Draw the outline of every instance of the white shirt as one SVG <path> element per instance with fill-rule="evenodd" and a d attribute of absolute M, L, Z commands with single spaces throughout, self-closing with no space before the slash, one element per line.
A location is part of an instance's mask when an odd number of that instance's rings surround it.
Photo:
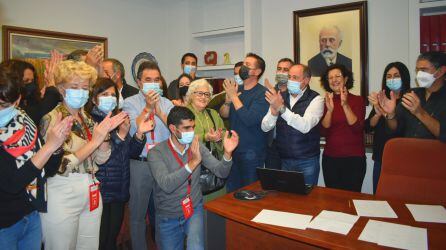
<path fill-rule="evenodd" d="M 299 114 L 293 113 L 290 109 L 286 108 L 286 110 L 281 116 L 287 123 L 290 126 L 302 133 L 307 133 L 314 127 L 318 124 L 323 114 L 324 108 L 324 99 L 319 95 L 312 100 L 305 111 L 304 115 L 300 116 Z M 264 117 L 262 121 L 261 127 L 262 131 L 267 132 L 275 127 L 278 117 L 271 114 L 271 107 L 267 113 Z M 290 93 L 290 107 L 293 107 L 297 102 L 303 95 L 305 93 L 306 89 L 299 95 L 294 98 Z"/>

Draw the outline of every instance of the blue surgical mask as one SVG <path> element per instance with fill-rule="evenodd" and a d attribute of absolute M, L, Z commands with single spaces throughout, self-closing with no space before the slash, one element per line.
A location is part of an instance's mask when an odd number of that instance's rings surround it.
<path fill-rule="evenodd" d="M 10 107 L 0 110 L 0 128 L 6 127 L 13 118 L 17 115 L 18 111 L 14 105 L 10 106 Z"/>
<path fill-rule="evenodd" d="M 142 90 L 144 94 L 147 94 L 150 90 L 154 91 L 160 95 L 161 97 L 163 94 L 161 87 L 160 89 L 159 83 L 153 82 L 149 83 L 145 82 L 147 83 L 143 83 L 143 90 Z"/>
<path fill-rule="evenodd" d="M 181 138 L 177 138 L 179 142 L 180 143 L 184 145 L 186 145 L 192 143 L 192 142 L 194 138 L 194 131 L 189 131 L 191 132 L 181 132 Z"/>
<path fill-rule="evenodd" d="M 389 89 L 393 91 L 397 91 L 401 89 L 402 85 L 402 81 L 401 78 L 394 78 L 392 79 L 387 79 L 386 81 L 386 85 Z"/>
<path fill-rule="evenodd" d="M 113 96 L 102 96 L 98 98 L 99 104 L 97 107 L 98 107 L 98 109 L 107 114 L 113 110 L 114 110 L 117 104 L 117 98 Z"/>
<path fill-rule="evenodd" d="M 195 72 L 196 70 L 196 66 L 189 65 L 185 65 L 184 68 L 184 73 L 190 75 L 190 74 Z"/>
<path fill-rule="evenodd" d="M 239 75 L 234 75 L 234 79 L 238 85 L 243 85 L 243 81 L 240 77 Z"/>
<path fill-rule="evenodd" d="M 67 104 L 70 108 L 77 109 L 81 108 L 87 103 L 89 96 L 89 92 L 88 90 L 80 89 L 66 89 L 64 99 Z"/>
<path fill-rule="evenodd" d="M 300 82 L 288 80 L 287 85 L 288 92 L 293 95 L 297 95 L 302 93 L 301 87 L 301 83 Z"/>

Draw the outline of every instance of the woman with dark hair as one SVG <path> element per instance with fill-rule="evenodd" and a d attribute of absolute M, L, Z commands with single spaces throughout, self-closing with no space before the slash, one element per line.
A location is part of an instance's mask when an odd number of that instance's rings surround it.
<path fill-rule="evenodd" d="M 179 97 L 181 98 L 172 101 L 172 103 L 176 106 L 186 106 L 187 104 L 186 98 L 186 94 L 188 91 L 189 86 L 193 80 L 191 76 L 183 73 L 183 74 L 180 75 L 177 80 L 179 84 Z"/>
<path fill-rule="evenodd" d="M 42 117 L 53 109 L 57 105 L 60 100 L 60 95 L 55 87 L 47 87 L 44 95 L 41 98 L 41 93 L 38 84 L 37 74 L 34 66 L 30 63 L 25 61 L 17 60 L 12 59 L 7 61 L 2 62 L 2 65 L 9 68 L 17 73 L 22 80 L 23 86 L 21 93 L 21 98 L 19 106 L 23 109 L 34 122 L 35 124 L 39 124 Z"/>
<path fill-rule="evenodd" d="M 105 163 L 98 165 L 99 169 L 96 176 L 101 184 L 100 190 L 103 202 L 103 210 L 101 220 L 99 243 L 99 249 L 116 249 L 116 240 L 120 230 L 124 213 L 124 207 L 129 198 L 130 168 L 130 158 L 138 157 L 142 151 L 146 141 L 144 134 L 154 128 L 153 121 L 147 117 L 142 113 L 137 119 L 137 131 L 133 137 L 129 136 L 130 122 L 128 117 L 115 131 L 111 132 L 111 153 L 110 157 Z M 110 78 L 98 78 L 93 87 L 90 100 L 88 104 L 87 109 L 95 122 L 101 122 L 111 111 L 114 115 L 119 112 L 117 108 L 119 104 L 117 96 L 118 92 L 116 85 Z"/>
<path fill-rule="evenodd" d="M 373 107 L 365 123 L 365 131 L 369 133 L 374 131 L 373 138 L 373 154 L 372 159 L 374 160 L 373 177 L 373 191 L 376 192 L 378 182 L 381 170 L 382 156 L 385 143 L 393 137 L 386 130 L 385 112 L 380 108 L 378 101 L 377 93 L 371 93 L 368 98 Z M 384 90 L 389 99 L 391 90 L 396 96 L 398 101 L 400 101 L 402 96 L 410 89 L 410 76 L 409 71 L 403 63 L 399 62 L 393 62 L 388 64 L 384 70 L 381 89 Z"/>
<path fill-rule="evenodd" d="M 70 131 L 73 119 L 71 116 L 61 120 L 61 115 L 57 113 L 56 124 L 49 128 L 46 142 L 42 147 L 43 141 L 39 138 L 36 125 L 24 111 L 18 107 L 21 95 L 22 77 L 9 67 L 4 65 L 0 65 L 0 157 L 1 161 L 0 168 L 0 249 L 23 249 L 40 250 L 42 234 L 40 217 L 37 211 L 46 212 L 45 174 L 57 170 L 64 152 L 60 148 Z"/>
<path fill-rule="evenodd" d="M 353 95 L 347 91 L 353 87 L 353 73 L 343 65 L 339 64 L 335 64 L 328 67 L 326 71 L 321 77 L 321 81 L 322 85 L 327 92 L 325 96 L 325 103 L 326 105 L 322 122 L 321 134 L 326 136 L 326 142 L 323 154 L 322 166 L 325 183 L 327 187 L 342 189 L 360 192 L 365 174 L 366 170 L 366 161 L 364 143 L 364 128 L 365 106 L 362 96 Z"/>

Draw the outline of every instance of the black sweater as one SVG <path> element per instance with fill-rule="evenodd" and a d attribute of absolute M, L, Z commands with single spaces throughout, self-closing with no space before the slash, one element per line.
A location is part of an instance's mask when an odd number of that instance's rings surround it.
<path fill-rule="evenodd" d="M 3 147 L 0 147 L 0 157 L 1 161 L 0 166 L 0 229 L 9 227 L 20 221 L 23 217 L 36 210 L 29 201 L 26 192 L 26 188 L 36 177 L 41 175 L 41 170 L 37 169 L 29 159 L 19 170 L 16 165 L 15 158 L 5 151 Z M 44 168 L 58 168 L 63 155 L 63 153 L 51 156 Z"/>

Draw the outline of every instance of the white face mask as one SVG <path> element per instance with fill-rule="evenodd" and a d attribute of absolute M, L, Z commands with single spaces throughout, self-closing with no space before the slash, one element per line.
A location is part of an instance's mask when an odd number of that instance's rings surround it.
<path fill-rule="evenodd" d="M 435 81 L 436 79 L 434 76 L 434 74 L 431 74 L 427 72 L 422 71 L 418 71 L 416 78 L 419 86 L 425 88 L 430 88 Z"/>

